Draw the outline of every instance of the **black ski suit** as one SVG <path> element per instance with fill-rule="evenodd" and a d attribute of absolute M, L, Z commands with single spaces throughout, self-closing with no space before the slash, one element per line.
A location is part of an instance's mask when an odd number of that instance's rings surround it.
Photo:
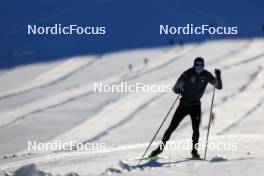
<path fill-rule="evenodd" d="M 172 133 L 178 126 L 185 116 L 190 115 L 192 124 L 193 134 L 192 138 L 193 144 L 193 150 L 195 150 L 194 145 L 198 143 L 199 137 L 199 130 L 201 114 L 201 104 L 200 99 L 203 95 L 205 91 L 207 84 L 210 83 L 218 89 L 222 89 L 222 83 L 220 74 L 216 75 L 216 79 L 212 74 L 206 70 L 204 70 L 199 74 L 193 69 L 195 68 L 190 68 L 182 74 L 178 80 L 173 88 L 173 91 L 178 94 L 180 93 L 181 95 L 180 103 L 173 117 L 171 122 L 162 139 L 162 144 L 163 142 L 164 146 L 169 139 Z"/>

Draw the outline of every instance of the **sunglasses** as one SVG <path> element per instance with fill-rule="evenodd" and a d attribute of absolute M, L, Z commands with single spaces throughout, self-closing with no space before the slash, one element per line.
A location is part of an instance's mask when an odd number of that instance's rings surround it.
<path fill-rule="evenodd" d="M 196 62 L 195 65 L 196 66 L 204 67 L 204 63 L 202 62 Z"/>

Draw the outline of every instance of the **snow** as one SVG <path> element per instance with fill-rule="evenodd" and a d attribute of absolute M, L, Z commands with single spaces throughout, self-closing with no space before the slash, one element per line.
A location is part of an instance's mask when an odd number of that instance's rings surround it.
<path fill-rule="evenodd" d="M 254 176 L 263 175 L 264 145 L 263 125 L 264 83 L 263 75 L 264 61 L 264 39 L 259 26 L 263 23 L 262 5 L 242 2 L 240 6 L 228 0 L 229 6 L 222 2 L 214 3 L 208 1 L 206 6 L 193 0 L 191 8 L 188 1 L 169 1 L 164 3 L 145 1 L 139 6 L 138 1 L 128 2 L 104 0 L 96 2 L 82 2 L 81 6 L 67 2 L 63 7 L 61 2 L 54 2 L 54 7 L 47 11 L 40 10 L 35 19 L 29 19 L 31 11 L 15 6 L 12 15 L 27 14 L 24 18 L 14 21 L 3 27 L 0 38 L 9 46 L 0 51 L 1 58 L 12 58 L 0 61 L 0 138 L 1 142 L 0 153 L 0 176 L 22 176 L 59 175 L 69 176 L 80 175 L 84 176 L 93 175 L 147 176 L 154 175 L 164 176 L 171 175 L 206 175 L 223 176 L 227 175 Z M 182 72 L 192 66 L 193 59 L 198 56 L 204 57 L 206 68 L 213 73 L 216 67 L 222 70 L 223 90 L 216 90 L 214 108 L 215 119 L 211 127 L 209 144 L 232 144 L 237 146 L 236 150 L 208 149 L 206 160 L 190 160 L 190 150 L 178 150 L 166 149 L 162 154 L 162 158 L 155 160 L 138 162 L 137 158 L 142 155 L 177 95 L 171 92 L 165 93 L 94 93 L 92 83 L 117 84 L 124 82 L 134 84 L 138 82 L 146 84 L 173 85 Z M 22 37 L 22 23 L 39 19 L 48 24 L 53 20 L 65 21 L 74 13 L 71 20 L 95 21 L 94 16 L 113 25 L 114 32 L 109 40 L 90 40 L 79 38 L 67 43 L 63 40 L 46 41 L 37 45 L 33 42 L 20 48 Z M 182 46 L 177 45 L 167 46 L 168 40 L 155 35 L 151 29 L 165 20 L 168 24 L 178 22 L 182 24 L 189 20 L 198 23 L 214 23 L 218 25 L 231 25 L 235 23 L 242 29 L 240 37 L 215 37 L 206 36 L 206 40 L 190 39 Z M 35 141 L 46 143 L 60 142 L 65 143 L 75 141 L 85 144 L 94 143 L 105 144 L 105 149 L 99 150 L 44 151 L 27 149 L 27 141 Z M 213 87 L 209 85 L 202 100 L 202 121 L 200 129 L 200 140 L 205 142 Z M 186 117 L 171 136 L 171 142 L 180 143 L 188 143 L 192 134 L 190 118 Z M 169 124 L 177 103 L 148 152 L 156 147 Z M 137 39 L 133 34 L 129 35 L 134 26 L 143 26 L 131 32 L 140 34 Z M 198 152 L 204 157 L 204 147 Z M 161 14 L 160 9 L 171 9 Z M 12 48 L 10 44 L 17 43 L 17 48 Z M 54 47 L 51 52 L 46 52 L 47 48 Z M 144 58 L 148 58 L 148 65 L 144 64 Z M 138 13 L 130 11 L 137 7 Z M 13 68 L 4 67 L 14 63 Z M 34 5 L 36 1 L 25 2 Z M 57 7 L 63 8 L 59 14 Z M 43 5 L 50 6 L 49 4 L 43 1 Z M 67 10 L 68 5 L 72 6 L 71 10 Z M 237 14 L 232 7 L 238 8 Z M 26 56 L 29 60 L 20 60 Z M 133 69 L 127 69 L 130 63 Z M 5 16 L 4 22 L 10 18 Z M 83 19 L 75 18 L 82 15 Z"/>
<path fill-rule="evenodd" d="M 60 72 L 61 65 L 66 65 L 71 59 L 59 64 L 54 64 L 53 68 L 47 67 L 47 72 L 39 71 L 39 76 L 35 73 L 31 84 L 28 84 L 28 91 L 2 99 L 9 103 L 15 98 L 31 99 L 32 96 L 36 95 L 33 100 L 26 103 L 17 102 L 15 107 L 2 106 L 0 123 L 2 127 L 0 133 L 1 139 L 6 141 L 0 151 L 3 157 L 0 161 L 0 170 L 4 173 L 11 175 L 24 166 L 32 168 L 26 173 L 38 173 L 39 171 L 55 175 L 59 174 L 100 175 L 116 174 L 121 175 L 171 175 L 177 173 L 183 175 L 206 175 L 212 173 L 216 175 L 226 175 L 240 173 L 240 175 L 259 175 L 263 174 L 262 164 L 263 158 L 263 143 L 264 139 L 262 126 L 263 102 L 263 54 L 262 56 L 263 40 L 258 38 L 247 40 L 205 42 L 198 45 L 186 45 L 182 48 L 177 47 L 154 49 L 125 51 L 103 55 L 103 59 L 93 61 L 81 69 L 68 75 L 66 70 L 61 72 L 62 80 L 50 74 L 57 70 Z M 197 54 L 206 57 L 207 67 L 211 72 L 216 67 L 222 70 L 224 87 L 223 91 L 216 91 L 215 105 L 214 110 L 216 117 L 210 133 L 209 143 L 235 143 L 239 146 L 237 151 L 213 150 L 208 150 L 206 161 L 187 160 L 190 155 L 190 151 L 180 150 L 166 150 L 163 154 L 165 158 L 152 161 L 142 161 L 138 167 L 136 159 L 143 153 L 150 140 L 176 96 L 172 93 L 132 93 L 93 95 L 91 83 L 101 77 L 100 81 L 107 83 L 118 83 L 125 80 L 130 83 L 141 82 L 148 84 L 173 84 L 181 72 L 188 68 Z M 106 143 L 106 149 L 98 151 L 26 151 L 26 141 L 30 139 L 45 142 L 52 142 L 56 140 L 67 142 L 72 140 L 86 143 L 93 142 Z M 186 117 L 172 136 L 171 140 L 176 142 L 191 139 L 190 119 Z M 203 99 L 203 118 L 201 128 L 201 141 L 205 140 L 207 122 L 209 114 L 209 103 L 211 96 L 211 87 L 209 87 Z M 156 146 L 170 120 L 170 115 L 150 150 Z M 114 69 L 96 71 L 95 67 L 107 67 L 111 61 L 115 59 Z M 147 53 L 155 57 L 149 57 L 149 65 L 144 67 L 142 53 Z M 82 59 L 73 61 L 78 65 L 71 65 L 72 71 L 83 66 Z M 127 70 L 127 63 L 134 64 L 133 72 Z M 41 88 L 34 88 L 35 80 L 39 80 L 38 85 L 46 85 Z M 207 52 L 222 46 L 221 52 Z M 21 131 L 21 138 L 11 137 Z M 26 71 L 18 67 L 15 74 Z M 36 66 L 26 67 L 28 73 Z M 7 77 L 11 79 L 7 71 L 1 78 Z M 86 106 L 86 102 L 97 102 L 90 106 Z M 78 109 L 77 113 L 71 113 L 74 107 Z M 19 85 L 12 90 L 22 90 Z M 43 125 L 44 119 L 46 124 L 44 129 L 39 129 Z M 83 75 L 87 75 L 89 80 L 84 80 Z M 52 84 L 47 83 L 55 80 L 59 80 Z M 199 152 L 203 157 L 203 149 Z M 42 97 L 42 92 L 48 96 Z M 133 56 L 138 59 L 130 60 Z M 65 123 L 66 126 L 56 125 Z M 249 169 L 247 165 L 254 165 Z M 92 69 L 94 74 L 89 74 Z M 254 96 L 257 91 L 259 96 Z"/>
<path fill-rule="evenodd" d="M 132 176 L 204 175 L 225 176 L 233 175 L 248 176 L 262 176 L 264 172 L 264 117 L 264 77 L 263 2 L 235 1 L 224 1 L 214 2 L 207 0 L 202 3 L 194 0 L 142 1 L 103 0 L 74 2 L 67 0 L 51 2 L 47 1 L 39 2 L 31 0 L 23 2 L 2 2 L 2 13 L 7 15 L 0 15 L 2 24 L 0 31 L 1 44 L 0 59 L 0 176 L 72 176 L 109 175 Z M 144 160 L 138 165 L 138 159 L 145 150 L 177 95 L 171 92 L 165 93 L 94 93 L 92 83 L 117 84 L 124 82 L 134 84 L 138 82 L 146 84 L 173 85 L 182 72 L 192 66 L 193 59 L 200 56 L 205 58 L 206 69 L 213 73 L 216 67 L 222 70 L 223 90 L 216 90 L 214 108 L 215 119 L 210 128 L 209 146 L 226 144 L 228 149 L 215 149 L 208 147 L 206 160 L 191 160 L 190 150 L 166 148 L 158 160 Z M 82 36 L 61 36 L 27 37 L 24 32 L 24 26 L 29 23 L 46 26 L 56 23 L 68 24 L 72 22 L 83 25 L 106 25 L 108 35 L 97 38 Z M 157 35 L 159 24 L 186 26 L 186 23 L 201 24 L 212 24 L 216 26 L 239 26 L 239 35 L 191 35 L 163 36 Z M 105 144 L 105 148 L 98 150 L 28 150 L 28 141 L 36 141 L 40 143 L 53 143 L 59 141 L 63 143 L 74 141 L 84 144 Z M 213 87 L 209 85 L 202 100 L 202 122 L 200 128 L 200 142 L 205 142 Z M 172 135 L 170 142 L 178 144 L 190 143 L 192 132 L 190 118 L 186 117 Z M 167 127 L 178 104 L 177 102 L 168 118 L 149 150 L 147 154 L 157 147 Z M 198 151 L 203 159 L 204 153 L 204 145 Z M 167 45 L 172 39 L 176 45 Z M 144 59 L 148 59 L 148 65 L 144 64 Z M 185 41 L 182 46 L 177 44 L 181 41 Z M 133 69 L 128 69 L 130 63 Z"/>
<path fill-rule="evenodd" d="M 12 90 L 12 89 L 5 92 L 1 92 L 0 97 L 1 99 L 16 95 L 17 94 L 21 94 L 28 91 L 35 90 L 33 89 L 44 87 L 54 83 L 59 80 L 64 79 L 70 75 L 86 66 L 96 59 L 93 59 L 85 57 L 83 58 L 79 57 L 81 58 L 71 58 L 66 61 L 60 65 L 51 70 L 40 75 L 29 82 L 28 84 L 24 84 L 24 86 L 18 87 Z"/>

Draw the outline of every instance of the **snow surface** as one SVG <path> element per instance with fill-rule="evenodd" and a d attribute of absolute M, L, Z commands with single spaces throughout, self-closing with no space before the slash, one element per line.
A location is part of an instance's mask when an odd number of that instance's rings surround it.
<path fill-rule="evenodd" d="M 263 76 L 264 60 L 264 41 L 261 37 L 244 40 L 221 40 L 163 48 L 132 50 L 106 54 L 99 57 L 95 56 L 84 56 L 67 59 L 63 61 L 46 64 L 35 64 L 15 68 L 2 74 L 0 78 L 1 85 L 0 112 L 0 133 L 1 145 L 0 174 L 13 175 L 17 169 L 24 166 L 28 173 L 38 174 L 99 175 L 175 175 L 243 175 L 263 175 L 264 146 L 263 123 L 264 82 Z M 192 65 L 192 60 L 197 56 L 204 56 L 208 70 L 213 72 L 214 68 L 220 68 L 222 72 L 224 89 L 216 92 L 214 112 L 215 118 L 210 135 L 209 143 L 238 143 L 238 149 L 234 151 L 218 150 L 208 150 L 206 161 L 194 160 L 189 160 L 190 151 L 180 150 L 166 150 L 163 154 L 166 158 L 155 161 L 142 161 L 139 166 L 135 159 L 143 153 L 147 145 L 176 96 L 172 93 L 93 93 L 92 82 L 100 82 L 112 84 L 124 81 L 131 83 L 142 82 L 146 84 L 168 84 L 173 85 L 181 73 Z M 94 142 L 106 143 L 106 150 L 92 151 L 27 151 L 27 140 L 35 140 L 41 142 L 51 142 L 57 140 L 68 142 L 74 140 L 85 143 Z M 212 88 L 209 86 L 202 101 L 203 105 L 203 117 L 201 127 L 201 141 L 205 140 Z M 186 117 L 172 136 L 172 141 L 186 140 L 191 139 L 191 131 L 190 118 Z M 171 114 L 150 150 L 156 147 L 170 121 Z M 144 65 L 143 60 L 146 56 L 149 60 L 148 66 Z M 128 71 L 128 63 L 133 64 L 133 71 Z M 25 75 L 26 84 L 20 80 L 20 75 Z M 4 84 L 8 80 L 12 80 L 13 84 Z M 203 151 L 199 152 L 203 157 Z"/>

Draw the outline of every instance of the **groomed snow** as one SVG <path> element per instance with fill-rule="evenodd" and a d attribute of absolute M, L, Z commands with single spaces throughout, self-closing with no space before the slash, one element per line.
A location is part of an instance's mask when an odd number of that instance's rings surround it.
<path fill-rule="evenodd" d="M 0 134 L 1 144 L 0 153 L 3 157 L 0 161 L 0 174 L 13 175 L 18 168 L 34 163 L 36 165 L 28 167 L 34 172 L 41 171 L 54 175 L 59 174 L 76 173 L 80 175 L 106 175 L 110 174 L 123 175 L 219 175 L 262 175 L 264 154 L 263 118 L 264 84 L 263 78 L 264 58 L 264 40 L 259 38 L 244 40 L 227 40 L 209 41 L 197 44 L 187 44 L 182 47 L 176 46 L 164 48 L 134 50 L 111 53 L 98 57 L 73 58 L 60 63 L 55 63 L 45 67 L 39 72 L 34 71 L 36 65 L 14 68 L 10 74 L 6 72 L 0 76 L 0 83 L 3 87 L 0 94 L 5 95 L 0 100 Z M 238 147 L 237 151 L 215 150 L 209 150 L 206 161 L 187 160 L 191 152 L 182 150 L 178 151 L 167 150 L 162 154 L 167 158 L 154 161 L 142 161 L 141 165 L 137 166 L 135 159 L 141 155 L 168 110 L 176 95 L 172 93 L 112 93 L 107 94 L 93 93 L 92 85 L 95 81 L 114 84 L 123 81 L 130 83 L 142 82 L 146 84 L 168 84 L 173 85 L 181 73 L 192 65 L 192 60 L 197 56 L 203 56 L 206 61 L 206 68 L 213 73 L 214 68 L 220 68 L 222 72 L 224 89 L 216 92 L 214 113 L 216 117 L 211 129 L 210 143 L 236 143 Z M 27 151 L 27 140 L 36 140 L 40 142 L 51 142 L 57 140 L 67 142 L 74 140 L 86 143 L 91 142 L 106 143 L 106 150 L 100 151 L 63 151 L 55 152 Z M 205 140 L 207 121 L 213 87 L 209 86 L 202 101 L 203 105 L 203 118 L 201 126 L 201 141 Z M 172 141 L 185 140 L 191 139 L 191 129 L 190 120 L 187 116 L 172 136 Z M 20 82 L 13 86 L 9 84 L 5 86 L 4 82 L 8 79 L 12 80 L 19 79 L 18 74 L 27 73 L 29 79 L 26 85 Z M 171 118 L 171 114 L 150 150 L 156 146 Z M 146 56 L 149 60 L 148 66 L 144 65 L 143 60 Z M 133 71 L 128 70 L 128 63 L 133 64 Z M 203 151 L 200 152 L 203 157 Z"/>

